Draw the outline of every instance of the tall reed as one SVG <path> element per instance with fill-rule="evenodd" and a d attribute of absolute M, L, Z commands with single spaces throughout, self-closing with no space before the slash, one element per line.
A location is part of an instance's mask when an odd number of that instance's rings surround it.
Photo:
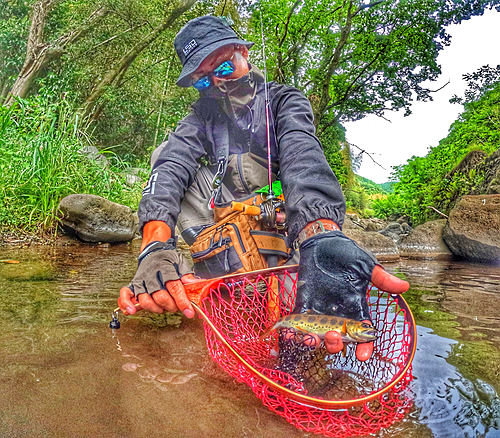
<path fill-rule="evenodd" d="M 0 108 L 0 229 L 15 229 L 30 233 L 52 231 L 57 222 L 57 207 L 62 198 L 73 193 L 84 193 L 100 195 L 114 201 L 136 207 L 140 198 L 140 189 L 138 185 L 131 188 L 125 184 L 125 178 L 121 172 L 128 166 L 111 153 L 105 152 L 110 159 L 97 160 L 82 153 L 83 148 L 93 145 L 90 139 L 79 126 L 79 118 L 77 113 L 73 111 L 71 105 L 62 100 L 53 103 L 35 98 L 28 100 L 20 100 L 16 106 L 10 109 Z"/>

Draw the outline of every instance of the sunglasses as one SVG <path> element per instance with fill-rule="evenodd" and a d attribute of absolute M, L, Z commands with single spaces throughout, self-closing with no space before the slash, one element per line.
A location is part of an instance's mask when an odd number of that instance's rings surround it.
<path fill-rule="evenodd" d="M 212 77 L 223 78 L 227 77 L 233 74 L 235 70 L 235 66 L 232 61 L 228 60 L 222 63 L 222 64 L 207 75 L 199 79 L 191 85 L 199 91 L 207 89 L 212 85 Z"/>

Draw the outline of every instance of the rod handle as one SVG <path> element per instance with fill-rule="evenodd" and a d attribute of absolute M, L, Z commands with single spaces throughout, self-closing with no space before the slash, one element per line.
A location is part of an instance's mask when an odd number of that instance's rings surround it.
<path fill-rule="evenodd" d="M 233 201 L 231 204 L 231 207 L 233 211 L 239 211 L 246 215 L 259 216 L 261 215 L 261 209 L 259 206 L 249 205 L 246 204 Z"/>

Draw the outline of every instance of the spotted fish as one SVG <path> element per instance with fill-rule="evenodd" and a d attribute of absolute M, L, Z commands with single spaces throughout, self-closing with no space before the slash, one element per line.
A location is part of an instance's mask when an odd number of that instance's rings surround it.
<path fill-rule="evenodd" d="M 318 314 L 305 314 L 292 314 L 279 318 L 274 325 L 263 332 L 259 339 L 262 340 L 270 334 L 274 330 L 282 328 L 292 328 L 304 332 L 317 334 L 320 339 L 324 339 L 325 335 L 328 331 L 335 331 L 341 334 L 343 342 L 350 342 L 361 343 L 377 340 L 377 329 L 371 324 L 341 317 Z"/>

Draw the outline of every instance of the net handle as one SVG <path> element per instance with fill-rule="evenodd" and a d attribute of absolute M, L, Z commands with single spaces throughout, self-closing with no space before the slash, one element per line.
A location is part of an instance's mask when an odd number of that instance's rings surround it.
<path fill-rule="evenodd" d="M 407 317 L 411 339 L 410 346 L 410 353 L 407 357 L 405 365 L 395 376 L 391 382 L 379 390 L 363 397 L 347 400 L 324 400 L 297 393 L 278 384 L 266 376 L 258 370 L 243 357 L 237 351 L 212 322 L 207 314 L 201 308 L 199 304 L 192 301 L 193 306 L 198 314 L 210 328 L 216 337 L 225 347 L 230 354 L 251 374 L 259 379 L 279 393 L 299 403 L 304 405 L 327 410 L 331 410 L 350 407 L 364 404 L 378 398 L 393 388 L 404 377 L 411 365 L 416 349 L 416 326 L 414 318 L 410 308 L 402 296 L 390 294 L 396 300 L 401 308 L 405 310 Z M 235 275 L 230 275 L 213 280 L 219 286 L 222 282 L 226 283 L 230 279 L 234 282 L 238 282 L 238 280 L 256 277 L 267 274 L 278 274 L 286 271 L 295 273 L 298 269 L 298 265 L 294 265 L 275 268 L 270 268 L 254 272 Z M 205 288 L 206 298 L 214 288 Z"/>

